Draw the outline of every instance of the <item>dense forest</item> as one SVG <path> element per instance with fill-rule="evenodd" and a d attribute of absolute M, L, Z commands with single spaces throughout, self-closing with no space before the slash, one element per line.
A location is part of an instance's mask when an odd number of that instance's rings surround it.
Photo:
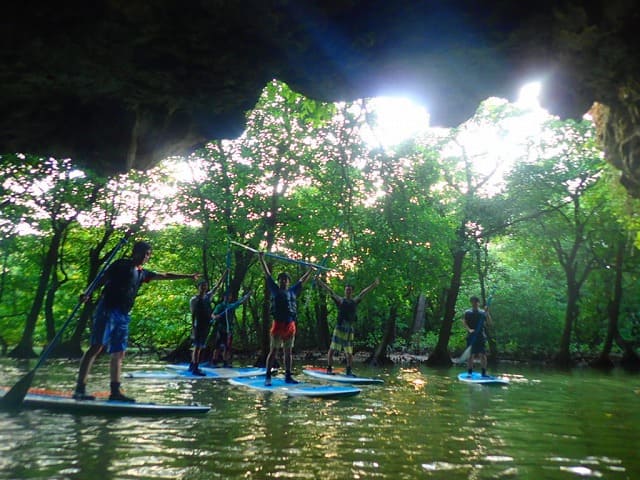
<path fill-rule="evenodd" d="M 638 205 L 619 188 L 616 174 L 605 164 L 592 121 L 561 120 L 498 98 L 487 99 L 467 122 L 454 129 L 425 129 L 399 143 L 387 146 L 375 141 L 376 112 L 368 99 L 349 103 L 321 103 L 305 98 L 276 80 L 267 86 L 254 110 L 248 113 L 246 129 L 241 138 L 211 142 L 188 158 L 171 158 L 149 171 L 132 171 L 108 178 L 78 168 L 71 159 L 38 158 L 21 154 L 3 154 L 0 163 L 0 345 L 3 355 L 27 359 L 52 340 L 78 303 L 79 296 L 102 268 L 113 247 L 131 230 L 133 239 L 149 240 L 155 249 L 147 268 L 165 272 L 200 272 L 213 283 L 229 268 L 232 297 L 252 289 L 250 300 L 238 309 L 233 348 L 262 357 L 268 346 L 269 304 L 256 254 L 238 244 L 277 254 L 268 258 L 273 272 L 287 271 L 295 281 L 305 270 L 298 260 L 324 265 L 331 270 L 319 272 L 337 293 L 348 281 L 358 290 L 378 278 L 381 284 L 361 303 L 356 330 L 356 349 L 368 352 L 371 363 L 387 362 L 391 351 L 423 355 L 430 366 L 448 365 L 465 348 L 465 334 L 460 319 L 472 294 L 491 301 L 490 355 L 492 359 L 542 360 L 565 366 L 587 361 L 598 367 L 637 368 L 640 339 Z M 149 352 L 168 352 L 188 342 L 190 331 L 189 301 L 197 286 L 186 280 L 154 283 L 143 288 L 132 313 L 130 346 Z M 335 317 L 335 307 L 326 294 L 309 281 L 301 297 L 296 350 L 327 350 Z M 86 345 L 94 299 L 83 306 L 54 352 L 58 356 L 78 357 Z"/>

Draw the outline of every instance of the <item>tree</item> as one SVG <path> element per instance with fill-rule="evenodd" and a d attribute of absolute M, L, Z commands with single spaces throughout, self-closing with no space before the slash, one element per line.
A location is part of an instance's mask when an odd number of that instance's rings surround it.
<path fill-rule="evenodd" d="M 592 123 L 585 121 L 577 122 L 569 120 L 565 122 L 551 121 L 548 126 L 548 139 L 542 142 L 540 156 L 533 162 L 518 165 L 508 180 L 514 210 L 518 210 L 517 217 L 529 219 L 520 231 L 524 238 L 545 244 L 555 255 L 555 260 L 565 274 L 565 285 L 566 305 L 564 327 L 555 361 L 560 366 L 571 365 L 570 345 L 573 328 L 578 318 L 581 288 L 598 263 L 591 248 L 590 238 L 598 238 L 594 233 L 598 228 L 598 214 L 605 208 L 606 202 L 602 199 L 589 204 L 587 197 L 600 179 L 604 164 L 602 153 L 596 143 Z"/>
<path fill-rule="evenodd" d="M 87 211 L 95 198 L 97 191 L 96 185 L 74 167 L 70 160 L 42 159 L 31 157 L 24 157 L 20 174 L 15 176 L 10 188 L 21 195 L 21 201 L 28 205 L 33 205 L 34 216 L 38 221 L 38 226 L 43 234 L 49 235 L 48 243 L 45 239 L 45 251 L 37 285 L 31 308 L 27 316 L 22 337 L 17 346 L 9 354 L 20 358 L 36 356 L 33 350 L 33 337 L 37 321 L 50 283 L 56 286 L 56 282 L 51 279 L 57 275 L 57 267 L 59 263 L 61 247 L 66 233 L 82 211 Z M 53 319 L 49 318 L 48 332 L 50 336 L 54 328 L 51 324 Z M 49 293 L 50 297 L 55 294 L 55 290 Z M 53 297 L 48 301 L 53 303 Z"/>

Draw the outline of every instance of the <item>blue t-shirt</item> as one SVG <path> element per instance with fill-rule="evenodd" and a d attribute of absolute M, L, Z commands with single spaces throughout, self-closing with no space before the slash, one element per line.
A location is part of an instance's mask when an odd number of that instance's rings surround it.
<path fill-rule="evenodd" d="M 467 324 L 474 332 L 470 334 L 476 336 L 473 338 L 484 339 L 485 337 L 486 311 L 479 309 L 477 310 L 469 309 L 465 311 L 464 317 Z M 477 327 L 481 324 L 482 331 L 476 334 Z"/>
<path fill-rule="evenodd" d="M 287 289 L 281 289 L 275 281 L 269 276 L 267 277 L 267 285 L 271 295 L 271 313 L 275 321 L 279 322 L 288 323 L 296 320 L 297 314 L 297 297 L 300 293 L 302 288 L 302 283 L 299 281 Z"/>

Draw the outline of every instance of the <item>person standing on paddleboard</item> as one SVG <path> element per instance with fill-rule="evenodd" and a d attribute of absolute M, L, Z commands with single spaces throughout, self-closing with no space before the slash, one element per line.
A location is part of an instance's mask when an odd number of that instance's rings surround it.
<path fill-rule="evenodd" d="M 265 386 L 271 386 L 271 373 L 272 361 L 278 348 L 283 348 L 285 364 L 285 382 L 292 384 L 299 383 L 292 376 L 292 351 L 296 333 L 297 299 L 302 289 L 302 285 L 311 277 L 313 270 L 309 269 L 294 285 L 290 286 L 291 280 L 289 275 L 285 272 L 281 272 L 277 278 L 277 284 L 274 280 L 264 259 L 264 253 L 260 251 L 259 256 L 261 265 L 265 274 L 267 285 L 271 295 L 271 313 L 273 321 L 270 331 L 270 350 L 266 360 L 266 371 Z"/>
<path fill-rule="evenodd" d="M 471 353 L 467 361 L 468 375 L 471 376 L 473 371 L 473 365 L 474 359 L 480 360 L 482 376 L 486 377 L 487 360 L 486 351 L 486 325 L 491 322 L 491 317 L 488 311 L 483 310 L 479 308 L 480 299 L 476 296 L 470 297 L 471 308 L 465 311 L 463 318 L 463 324 L 468 333 L 467 338 L 467 346 L 471 346 Z"/>
<path fill-rule="evenodd" d="M 215 306 L 213 314 L 213 329 L 211 333 L 213 349 L 211 360 L 211 364 L 215 366 L 222 359 L 224 368 L 229 368 L 232 366 L 231 361 L 233 330 L 236 320 L 235 313 L 235 309 L 248 300 L 250 293 L 246 294 L 239 300 L 235 302 L 231 302 L 231 293 L 227 291 L 223 294 L 222 301 Z"/>
<path fill-rule="evenodd" d="M 331 290 L 331 288 L 320 278 L 316 278 L 318 284 L 328 292 L 338 307 L 338 312 L 337 323 L 334 329 L 327 358 L 327 374 L 333 374 L 332 365 L 334 352 L 345 351 L 347 362 L 346 376 L 352 376 L 354 328 L 355 323 L 357 319 L 356 312 L 357 306 L 365 295 L 379 284 L 379 279 L 376 279 L 373 283 L 366 287 L 357 295 L 353 297 L 354 287 L 349 284 L 345 285 L 345 296 L 341 297 Z"/>
<path fill-rule="evenodd" d="M 174 280 L 191 278 L 196 281 L 201 274 L 159 273 L 142 268 L 150 258 L 152 251 L 151 244 L 140 241 L 134 244 L 131 257 L 117 260 L 109 266 L 97 283 L 96 288 L 104 287 L 94 313 L 90 347 L 83 355 L 79 369 L 77 383 L 73 398 L 79 400 L 94 400 L 94 396 L 86 394 L 87 378 L 94 361 L 105 347 L 110 355 L 110 367 L 111 389 L 110 400 L 134 402 L 133 398 L 125 396 L 120 389 L 120 378 L 128 337 L 130 313 L 141 284 L 156 280 Z M 84 297 L 85 303 L 90 298 Z"/>
<path fill-rule="evenodd" d="M 192 323 L 192 332 L 191 336 L 193 345 L 192 360 L 189 366 L 189 371 L 198 376 L 204 376 L 206 375 L 199 367 L 201 352 L 205 347 L 211 324 L 213 311 L 212 300 L 213 295 L 225 279 L 228 274 L 226 269 L 221 278 L 211 290 L 209 290 L 209 283 L 205 278 L 198 283 L 198 294 L 193 296 L 190 301 L 190 308 Z"/>

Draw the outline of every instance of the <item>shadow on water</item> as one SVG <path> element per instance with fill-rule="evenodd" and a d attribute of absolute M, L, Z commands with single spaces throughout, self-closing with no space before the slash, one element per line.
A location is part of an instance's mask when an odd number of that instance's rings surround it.
<path fill-rule="evenodd" d="M 122 478 L 169 479 L 291 478 L 310 479 L 380 478 L 387 479 L 443 478 L 452 479 L 486 478 L 551 479 L 588 478 L 625 479 L 640 478 L 640 462 L 636 459 L 640 444 L 637 428 L 640 423 L 640 376 L 615 371 L 608 373 L 580 370 L 568 372 L 506 365 L 495 371 L 510 378 L 509 387 L 485 387 L 458 382 L 459 368 L 436 370 L 423 367 L 397 367 L 381 370 L 358 366 L 357 374 L 383 377 L 384 385 L 363 386 L 359 396 L 337 400 L 293 398 L 250 391 L 221 382 L 129 380 L 125 385 L 128 394 L 148 401 L 182 403 L 198 402 L 212 405 L 211 413 L 198 417 L 151 418 L 61 414 L 36 410 L 14 413 L 0 412 L 0 479 L 118 479 Z M 60 361 L 45 365 L 38 374 L 35 386 L 70 390 L 73 385 L 77 363 Z M 94 369 L 89 389 L 102 391 L 108 386 L 107 365 L 101 361 Z M 3 358 L 0 369 L 5 386 L 22 373 L 16 365 Z M 127 370 L 161 368 L 160 364 L 137 357 L 126 362 Z"/>

